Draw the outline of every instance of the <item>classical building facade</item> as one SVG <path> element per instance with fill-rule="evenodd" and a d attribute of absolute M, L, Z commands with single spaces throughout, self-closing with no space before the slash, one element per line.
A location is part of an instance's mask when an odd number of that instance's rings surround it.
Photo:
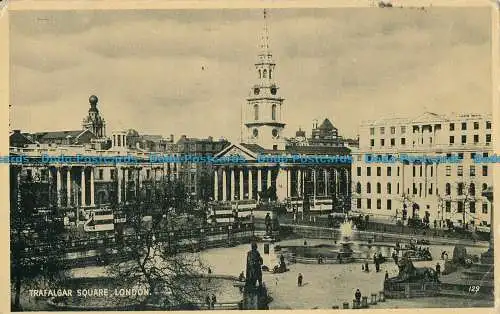
<path fill-rule="evenodd" d="M 315 137 L 311 144 L 296 145 L 296 141 L 286 139 L 283 133 L 287 124 L 284 120 L 285 100 L 280 93 L 275 73 L 276 67 L 269 45 L 267 19 L 266 12 L 264 12 L 265 25 L 257 61 L 255 65 L 256 82 L 251 88 L 251 95 L 247 99 L 244 114 L 243 132 L 246 136 L 241 143 L 232 143 L 215 156 L 222 161 L 214 163 L 213 187 L 213 198 L 216 203 L 225 204 L 225 209 L 219 211 L 220 217 L 229 217 L 234 209 L 247 213 L 255 209 L 262 198 L 274 199 L 287 205 L 288 210 L 332 211 L 332 209 L 342 211 L 341 199 L 347 204 L 350 191 L 350 174 L 349 149 L 337 142 L 338 133 L 329 120 L 325 119 L 322 127 L 312 131 Z M 237 156 L 241 159 L 236 162 L 227 162 L 231 156 Z M 327 162 L 319 160 L 321 156 L 332 158 Z M 322 145 L 326 142 L 332 142 L 331 145 Z"/>
<path fill-rule="evenodd" d="M 447 221 L 459 225 L 464 223 L 470 226 L 489 225 L 491 204 L 481 193 L 492 185 L 492 163 L 483 162 L 478 158 L 492 156 L 492 131 L 491 124 L 492 118 L 490 114 L 465 114 L 443 115 L 427 112 L 420 116 L 412 118 L 383 118 L 362 123 L 360 127 L 360 136 L 359 149 L 352 152 L 353 161 L 352 208 L 371 215 L 394 219 L 401 218 L 404 206 L 410 218 L 413 214 L 413 208 L 418 207 L 417 213 L 421 219 L 428 212 L 431 224 L 436 220 L 437 227 L 447 225 Z M 419 156 L 450 158 L 452 162 L 420 162 L 409 159 Z M 380 157 L 386 156 L 386 161 L 374 162 L 367 160 L 369 155 Z M 395 162 L 389 162 L 392 157 Z"/>

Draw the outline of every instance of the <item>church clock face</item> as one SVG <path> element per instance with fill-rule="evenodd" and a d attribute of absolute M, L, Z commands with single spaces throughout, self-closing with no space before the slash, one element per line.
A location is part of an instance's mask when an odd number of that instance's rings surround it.
<path fill-rule="evenodd" d="M 254 128 L 256 129 L 253 129 L 253 136 L 256 137 L 258 136 L 258 129 Z"/>
<path fill-rule="evenodd" d="M 271 87 L 271 93 L 272 95 L 276 95 L 277 91 L 277 88 L 275 87 Z"/>
<path fill-rule="evenodd" d="M 260 91 L 260 89 L 258 88 L 254 88 L 254 93 L 255 95 L 259 95 Z"/>

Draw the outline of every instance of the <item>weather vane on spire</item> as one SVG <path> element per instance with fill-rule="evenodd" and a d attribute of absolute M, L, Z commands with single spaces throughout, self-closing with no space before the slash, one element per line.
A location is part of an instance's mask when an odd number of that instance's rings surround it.
<path fill-rule="evenodd" d="M 264 28 L 262 36 L 262 42 L 261 47 L 263 51 L 267 52 L 269 48 L 269 38 L 267 20 L 267 9 L 264 9 L 263 11 L 264 23 Z"/>

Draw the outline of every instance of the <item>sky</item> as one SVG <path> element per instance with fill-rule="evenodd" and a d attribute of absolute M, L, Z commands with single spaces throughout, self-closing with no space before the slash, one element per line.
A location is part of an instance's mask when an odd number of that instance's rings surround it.
<path fill-rule="evenodd" d="M 199 10 L 11 11 L 10 20 L 11 94 L 11 128 L 29 132 L 79 129 L 89 107 L 88 97 L 94 93 L 99 99 L 98 107 L 107 124 L 107 131 L 132 128 L 143 134 L 155 134 L 180 136 L 226 138 L 236 142 L 240 135 L 240 111 L 256 80 L 255 67 L 263 25 L 262 9 L 200 9 Z M 411 117 L 429 111 L 444 114 L 452 112 L 491 112 L 491 67 L 490 8 L 434 8 L 424 11 L 412 9 L 346 8 L 311 9 L 273 9 L 268 11 L 270 46 L 276 65 L 275 77 L 284 100 L 285 136 L 293 136 L 299 126 L 310 135 L 313 119 L 329 118 L 343 136 L 355 138 L 361 121 L 395 115 Z"/>

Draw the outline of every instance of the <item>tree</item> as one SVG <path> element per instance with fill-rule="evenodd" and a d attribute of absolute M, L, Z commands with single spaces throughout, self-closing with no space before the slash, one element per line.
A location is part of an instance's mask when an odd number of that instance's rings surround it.
<path fill-rule="evenodd" d="M 193 220 L 185 219 L 192 213 L 194 204 L 190 200 L 182 183 L 162 181 L 156 184 L 154 196 L 149 198 L 143 197 L 147 194 L 140 190 L 134 203 L 127 205 L 121 205 L 123 211 L 126 215 L 125 238 L 118 246 L 119 255 L 125 255 L 127 259 L 110 265 L 109 275 L 119 279 L 124 285 L 137 286 L 148 290 L 151 294 L 147 298 L 135 297 L 134 300 L 142 304 L 149 303 L 159 304 L 166 309 L 173 308 L 181 308 L 186 309 L 195 307 L 196 303 L 203 302 L 208 293 L 212 293 L 218 287 L 208 285 L 206 279 L 202 278 L 201 274 L 206 272 L 207 267 L 202 263 L 198 255 L 193 253 L 178 253 L 179 248 L 177 234 L 193 232 Z"/>
<path fill-rule="evenodd" d="M 52 216 L 48 219 L 37 215 L 37 207 L 50 207 L 51 202 L 44 199 L 44 191 L 51 186 L 44 182 L 35 169 L 35 176 L 28 175 L 22 167 L 10 166 L 11 195 L 10 200 L 10 229 L 11 237 L 10 241 L 11 257 L 11 282 L 14 292 L 14 299 L 11 307 L 12 311 L 22 311 L 21 298 L 22 288 L 38 287 L 64 279 L 67 275 L 60 257 L 60 252 L 57 243 L 58 237 L 64 230 L 61 221 Z M 58 213 L 56 208 L 48 208 L 50 213 Z"/>

